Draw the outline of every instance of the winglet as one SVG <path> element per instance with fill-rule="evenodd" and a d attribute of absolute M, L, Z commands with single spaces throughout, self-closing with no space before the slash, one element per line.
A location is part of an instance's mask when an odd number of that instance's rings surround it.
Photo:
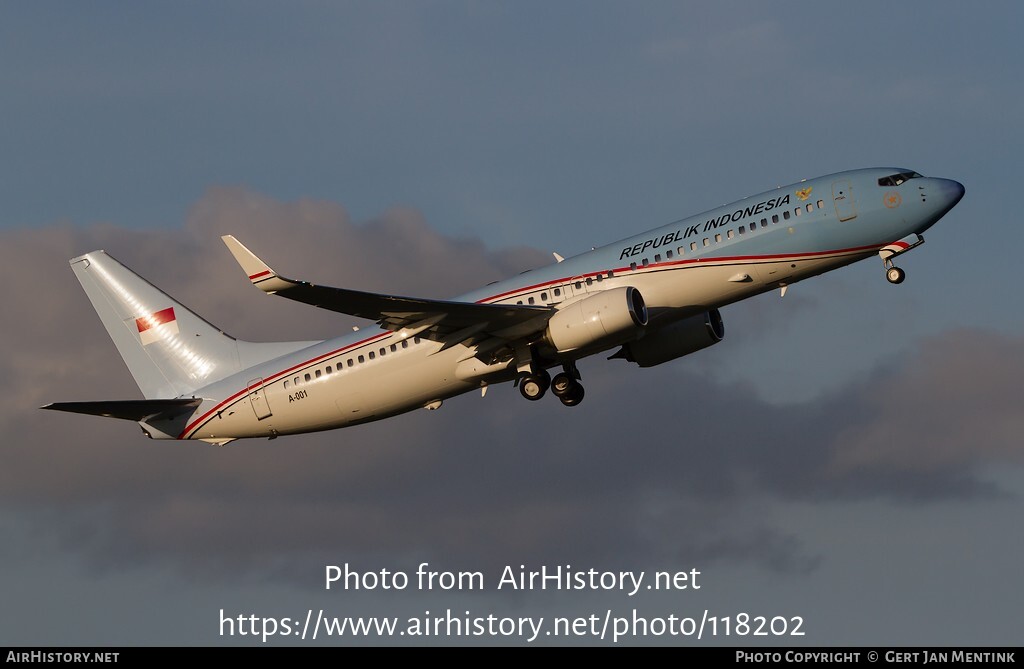
<path fill-rule="evenodd" d="M 222 239 L 251 282 L 265 292 L 272 293 L 294 285 L 293 281 L 280 276 L 232 235 L 223 235 Z"/>

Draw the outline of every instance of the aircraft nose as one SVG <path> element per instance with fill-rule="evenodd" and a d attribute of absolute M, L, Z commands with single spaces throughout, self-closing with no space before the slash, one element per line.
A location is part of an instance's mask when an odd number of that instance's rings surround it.
<path fill-rule="evenodd" d="M 954 180 L 946 179 L 938 179 L 938 190 L 941 196 L 946 203 L 946 209 L 947 211 L 957 204 L 961 200 L 965 193 L 965 187 L 960 183 Z"/>

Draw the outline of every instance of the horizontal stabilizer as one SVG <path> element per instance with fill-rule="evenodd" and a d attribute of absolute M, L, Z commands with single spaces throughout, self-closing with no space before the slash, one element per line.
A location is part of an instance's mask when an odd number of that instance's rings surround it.
<path fill-rule="evenodd" d="M 170 419 L 180 415 L 191 413 L 203 402 L 201 398 L 177 399 L 117 400 L 109 401 L 50 403 L 39 408 L 43 409 L 63 411 L 143 422 L 158 419 Z"/>

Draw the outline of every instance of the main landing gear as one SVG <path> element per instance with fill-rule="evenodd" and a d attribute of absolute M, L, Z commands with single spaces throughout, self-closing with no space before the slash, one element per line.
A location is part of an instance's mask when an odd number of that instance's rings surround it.
<path fill-rule="evenodd" d="M 556 375 L 552 381 L 552 392 L 563 404 L 570 407 L 578 405 L 583 399 L 585 393 L 582 384 L 573 376 L 571 372 L 567 371 Z"/>
<path fill-rule="evenodd" d="M 550 388 L 553 394 L 566 406 L 576 406 L 584 399 L 584 387 L 579 383 L 580 376 L 578 371 L 573 363 L 568 363 L 562 367 L 564 371 L 557 374 L 552 378 L 547 371 L 542 370 L 524 375 L 519 379 L 519 389 L 524 398 L 533 401 L 539 400 L 546 392 Z"/>
<path fill-rule="evenodd" d="M 551 378 L 546 370 L 541 370 L 537 372 L 522 376 L 519 381 L 519 388 L 523 397 L 531 401 L 536 401 L 541 399 L 551 384 Z"/>

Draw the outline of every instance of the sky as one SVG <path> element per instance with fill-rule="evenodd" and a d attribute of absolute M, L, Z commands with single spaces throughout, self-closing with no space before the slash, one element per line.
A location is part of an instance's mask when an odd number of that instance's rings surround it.
<path fill-rule="evenodd" d="M 0 277 L 3 281 L 0 371 L 13 392 L 0 407 L 0 645 L 261 645 L 263 639 L 221 635 L 220 612 L 230 616 L 415 616 L 447 609 L 502 616 L 648 615 L 801 617 L 804 637 L 637 637 L 619 643 L 859 645 L 1012 645 L 1020 643 L 1024 413 L 1017 398 L 1024 369 L 1024 330 L 1015 255 L 1024 233 L 1005 206 L 1017 200 L 1024 106 L 1019 3 L 859 3 L 839 8 L 818 3 L 414 2 L 4 3 L 0 7 Z M 967 195 L 900 264 L 908 280 L 892 287 L 875 259 L 725 308 L 726 340 L 691 356 L 646 370 L 596 356 L 581 362 L 587 400 L 570 411 L 552 400 L 527 404 L 509 384 L 378 423 L 338 431 L 229 445 L 149 441 L 129 422 L 37 411 L 45 402 L 141 396 L 68 267 L 67 259 L 101 247 L 234 336 L 257 341 L 327 338 L 364 322 L 266 296 L 250 287 L 217 237 L 233 233 L 287 274 L 331 285 L 440 299 L 651 228 L 773 187 L 828 173 L 874 165 L 902 167 L 963 182 Z M 513 592 L 495 589 L 503 567 L 568 565 L 585 570 L 700 571 L 701 588 L 667 592 Z M 440 571 L 480 571 L 487 579 L 483 592 L 324 589 L 326 565 L 413 573 L 423 561 Z M 373 639 L 371 643 L 529 643 L 520 637 Z M 585 636 L 531 642 L 612 643 Z"/>

